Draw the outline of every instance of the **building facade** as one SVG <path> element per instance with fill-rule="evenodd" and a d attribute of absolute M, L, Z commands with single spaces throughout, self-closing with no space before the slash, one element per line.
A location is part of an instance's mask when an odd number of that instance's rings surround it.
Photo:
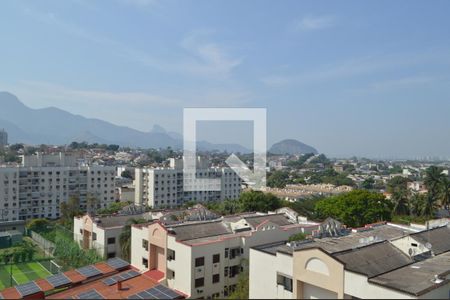
<path fill-rule="evenodd" d="M 197 165 L 196 178 L 220 178 L 220 190 L 200 190 L 188 191 L 184 190 L 184 180 L 191 181 L 195 178 L 184 178 L 183 169 L 183 159 L 171 159 L 170 168 L 159 168 L 135 169 L 135 200 L 137 205 L 147 205 L 153 208 L 168 207 L 176 207 L 187 201 L 207 202 L 210 201 L 219 201 L 227 199 L 235 199 L 239 197 L 241 192 L 241 178 L 230 168 L 215 168 L 209 167 L 209 161 L 198 158 Z"/>
<path fill-rule="evenodd" d="M 8 136 L 7 132 L 3 129 L 1 130 L 0 131 L 0 148 L 2 148 L 7 145 L 8 145 Z"/>
<path fill-rule="evenodd" d="M 250 247 L 288 239 L 292 235 L 301 232 L 310 233 L 318 227 L 316 223 L 307 223 L 299 224 L 284 214 L 258 215 L 253 214 L 246 216 L 227 217 L 217 221 L 199 222 L 192 222 L 179 225 L 165 225 L 160 222 L 132 226 L 131 257 L 131 262 L 133 266 L 153 276 L 170 287 L 187 295 L 191 298 L 226 298 L 235 290 L 238 283 L 239 274 L 247 269 Z"/>
<path fill-rule="evenodd" d="M 267 299 L 410 299 L 448 298 L 450 285 L 450 230 L 447 226 L 421 232 L 415 232 L 389 224 L 377 224 L 355 232 L 294 243 L 279 243 L 255 247 L 250 250 L 250 283 L 249 288 L 250 298 Z"/>
<path fill-rule="evenodd" d="M 79 165 L 74 158 L 61 153 L 57 155 L 35 155 L 22 157 L 22 166 L 15 167 L 0 168 L 0 219 L 5 221 L 26 220 L 33 218 L 42 218 L 55 219 L 60 217 L 60 204 L 72 197 L 80 198 L 80 208 L 85 210 L 89 207 L 103 208 L 115 201 L 115 186 L 114 182 L 115 168 L 111 167 L 95 165 Z M 90 199 L 96 199 L 93 203 L 89 203 Z"/>

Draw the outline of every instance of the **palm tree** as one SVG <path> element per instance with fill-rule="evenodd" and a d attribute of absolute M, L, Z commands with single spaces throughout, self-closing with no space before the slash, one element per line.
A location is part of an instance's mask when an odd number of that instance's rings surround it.
<path fill-rule="evenodd" d="M 409 192 L 407 189 L 399 189 L 394 192 L 392 196 L 392 202 L 394 203 L 393 212 L 394 214 L 399 215 L 407 215 L 410 213 L 410 209 Z"/>
<path fill-rule="evenodd" d="M 131 229 L 132 225 L 137 224 L 144 223 L 148 221 L 144 219 L 138 219 L 132 218 L 127 221 L 119 237 L 119 241 L 122 254 L 121 258 L 128 261 L 130 260 L 131 250 Z"/>
<path fill-rule="evenodd" d="M 441 203 L 440 203 L 444 209 L 449 209 L 450 201 L 450 181 L 448 177 L 444 176 L 442 177 L 441 184 L 440 193 Z"/>
<path fill-rule="evenodd" d="M 442 184 L 442 180 L 446 176 L 442 173 L 443 169 L 435 166 L 430 166 L 426 171 L 424 182 L 428 189 L 428 193 L 423 211 L 423 215 L 432 216 L 436 208 L 441 186 Z"/>
<path fill-rule="evenodd" d="M 425 196 L 424 194 L 414 193 L 411 198 L 410 205 L 410 215 L 419 216 L 423 214 L 423 211 L 425 203 Z"/>

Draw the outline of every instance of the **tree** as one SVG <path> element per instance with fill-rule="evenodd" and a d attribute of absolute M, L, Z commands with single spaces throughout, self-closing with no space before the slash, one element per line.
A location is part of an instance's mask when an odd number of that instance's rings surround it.
<path fill-rule="evenodd" d="M 240 262 L 244 269 L 244 272 L 239 273 L 238 282 L 236 288 L 231 294 L 228 299 L 249 299 L 249 280 L 248 261 L 244 259 Z"/>
<path fill-rule="evenodd" d="M 448 210 L 449 209 L 450 201 L 450 181 L 448 177 L 444 176 L 441 180 L 441 189 L 440 193 L 441 203 L 442 207 Z"/>
<path fill-rule="evenodd" d="M 119 150 L 120 146 L 115 144 L 111 144 L 107 146 L 107 150 L 109 151 L 113 151 L 115 152 Z"/>
<path fill-rule="evenodd" d="M 148 221 L 144 219 L 138 219 L 132 218 L 126 222 L 126 224 L 122 230 L 122 231 L 119 237 L 119 242 L 121 250 L 122 256 L 121 258 L 128 261 L 130 260 L 131 252 L 131 229 L 132 225 L 136 224 L 140 224 Z"/>
<path fill-rule="evenodd" d="M 121 173 L 121 177 L 131 179 L 133 178 L 132 174 L 130 170 L 125 170 Z"/>
<path fill-rule="evenodd" d="M 427 196 L 424 207 L 423 211 L 423 215 L 428 216 L 432 216 L 438 204 L 438 200 L 440 191 L 445 175 L 442 173 L 443 169 L 435 166 L 431 166 L 426 170 L 424 182 L 428 190 Z"/>
<path fill-rule="evenodd" d="M 289 176 L 288 172 L 284 171 L 276 171 L 274 172 L 268 176 L 267 181 L 267 186 L 271 187 L 272 188 L 284 188 L 289 181 Z"/>
<path fill-rule="evenodd" d="M 41 218 L 39 219 L 33 219 L 29 221 L 28 222 L 26 227 L 29 230 L 39 233 L 48 231 L 51 225 L 51 222 L 46 219 Z"/>
<path fill-rule="evenodd" d="M 270 193 L 266 194 L 260 191 L 249 191 L 247 192 L 243 192 L 240 197 L 239 200 L 241 207 L 242 211 L 254 211 L 263 212 L 272 211 L 277 209 L 281 207 L 281 200 L 274 195 Z"/>
<path fill-rule="evenodd" d="M 87 196 L 86 205 L 87 203 L 87 212 L 90 213 L 95 214 L 95 213 L 97 210 L 98 206 L 100 202 L 98 198 L 93 195 L 94 194 L 89 193 Z"/>
<path fill-rule="evenodd" d="M 297 241 L 301 241 L 305 240 L 307 236 L 305 234 L 301 233 L 296 233 L 298 234 L 295 234 L 289 237 L 288 241 L 290 242 Z"/>
<path fill-rule="evenodd" d="M 362 190 L 355 190 L 348 193 L 337 195 L 320 200 L 316 205 L 315 209 L 318 217 L 324 219 L 328 217 L 336 218 L 345 224 L 352 227 L 360 227 L 370 223 L 384 220 L 388 222 L 391 218 L 391 212 L 393 207 L 392 203 L 381 194 Z"/>
<path fill-rule="evenodd" d="M 410 193 L 409 193 L 407 185 L 410 180 L 406 178 L 400 176 L 396 176 L 391 179 L 387 184 L 387 191 L 393 195 L 391 199 L 394 205 L 393 208 L 393 213 L 399 215 L 408 215 L 410 212 L 410 206 L 409 199 Z"/>
<path fill-rule="evenodd" d="M 365 179 L 361 185 L 362 188 L 367 190 L 371 190 L 374 189 L 375 181 L 373 177 L 367 177 L 369 178 Z"/>
<path fill-rule="evenodd" d="M 60 206 L 61 214 L 60 223 L 66 227 L 71 229 L 74 217 L 79 215 L 81 214 L 80 205 L 80 201 L 78 197 L 70 197 L 66 204 L 64 201 Z"/>

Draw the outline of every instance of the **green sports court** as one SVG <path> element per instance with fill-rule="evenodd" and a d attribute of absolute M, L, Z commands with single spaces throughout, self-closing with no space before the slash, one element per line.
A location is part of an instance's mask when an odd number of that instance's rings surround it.
<path fill-rule="evenodd" d="M 4 265 L 0 266 L 0 290 L 4 289 L 10 286 L 11 278 L 11 274 L 12 272 L 13 285 L 21 284 L 26 283 L 30 281 L 49 276 L 51 273 L 38 262 L 30 262 L 26 263 L 20 263 L 12 265 L 12 267 L 9 265 Z"/>

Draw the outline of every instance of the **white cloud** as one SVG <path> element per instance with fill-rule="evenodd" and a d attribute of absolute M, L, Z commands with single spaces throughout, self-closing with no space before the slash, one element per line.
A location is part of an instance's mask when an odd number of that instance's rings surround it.
<path fill-rule="evenodd" d="M 332 27 L 335 25 L 335 17 L 331 16 L 306 16 L 301 19 L 294 22 L 294 30 L 299 31 L 309 31 L 327 28 Z"/>
<path fill-rule="evenodd" d="M 155 56 L 148 52 L 138 49 L 105 36 L 96 34 L 76 24 L 70 23 L 60 18 L 56 14 L 49 12 L 41 12 L 27 7 L 24 8 L 26 14 L 38 21 L 57 28 L 61 30 L 65 33 L 107 48 L 125 59 L 136 62 L 163 72 L 173 72 L 171 73 L 205 76 L 212 79 L 216 76 L 220 79 L 228 77 L 234 69 L 242 63 L 242 58 L 234 58 L 227 52 L 223 46 L 210 41 L 212 31 L 194 31 L 185 35 L 178 46 L 180 48 L 174 50 L 184 50 L 184 54 L 175 59 L 169 59 Z M 131 0 L 138 3 L 142 1 L 142 5 L 152 1 L 142 0 Z"/>

